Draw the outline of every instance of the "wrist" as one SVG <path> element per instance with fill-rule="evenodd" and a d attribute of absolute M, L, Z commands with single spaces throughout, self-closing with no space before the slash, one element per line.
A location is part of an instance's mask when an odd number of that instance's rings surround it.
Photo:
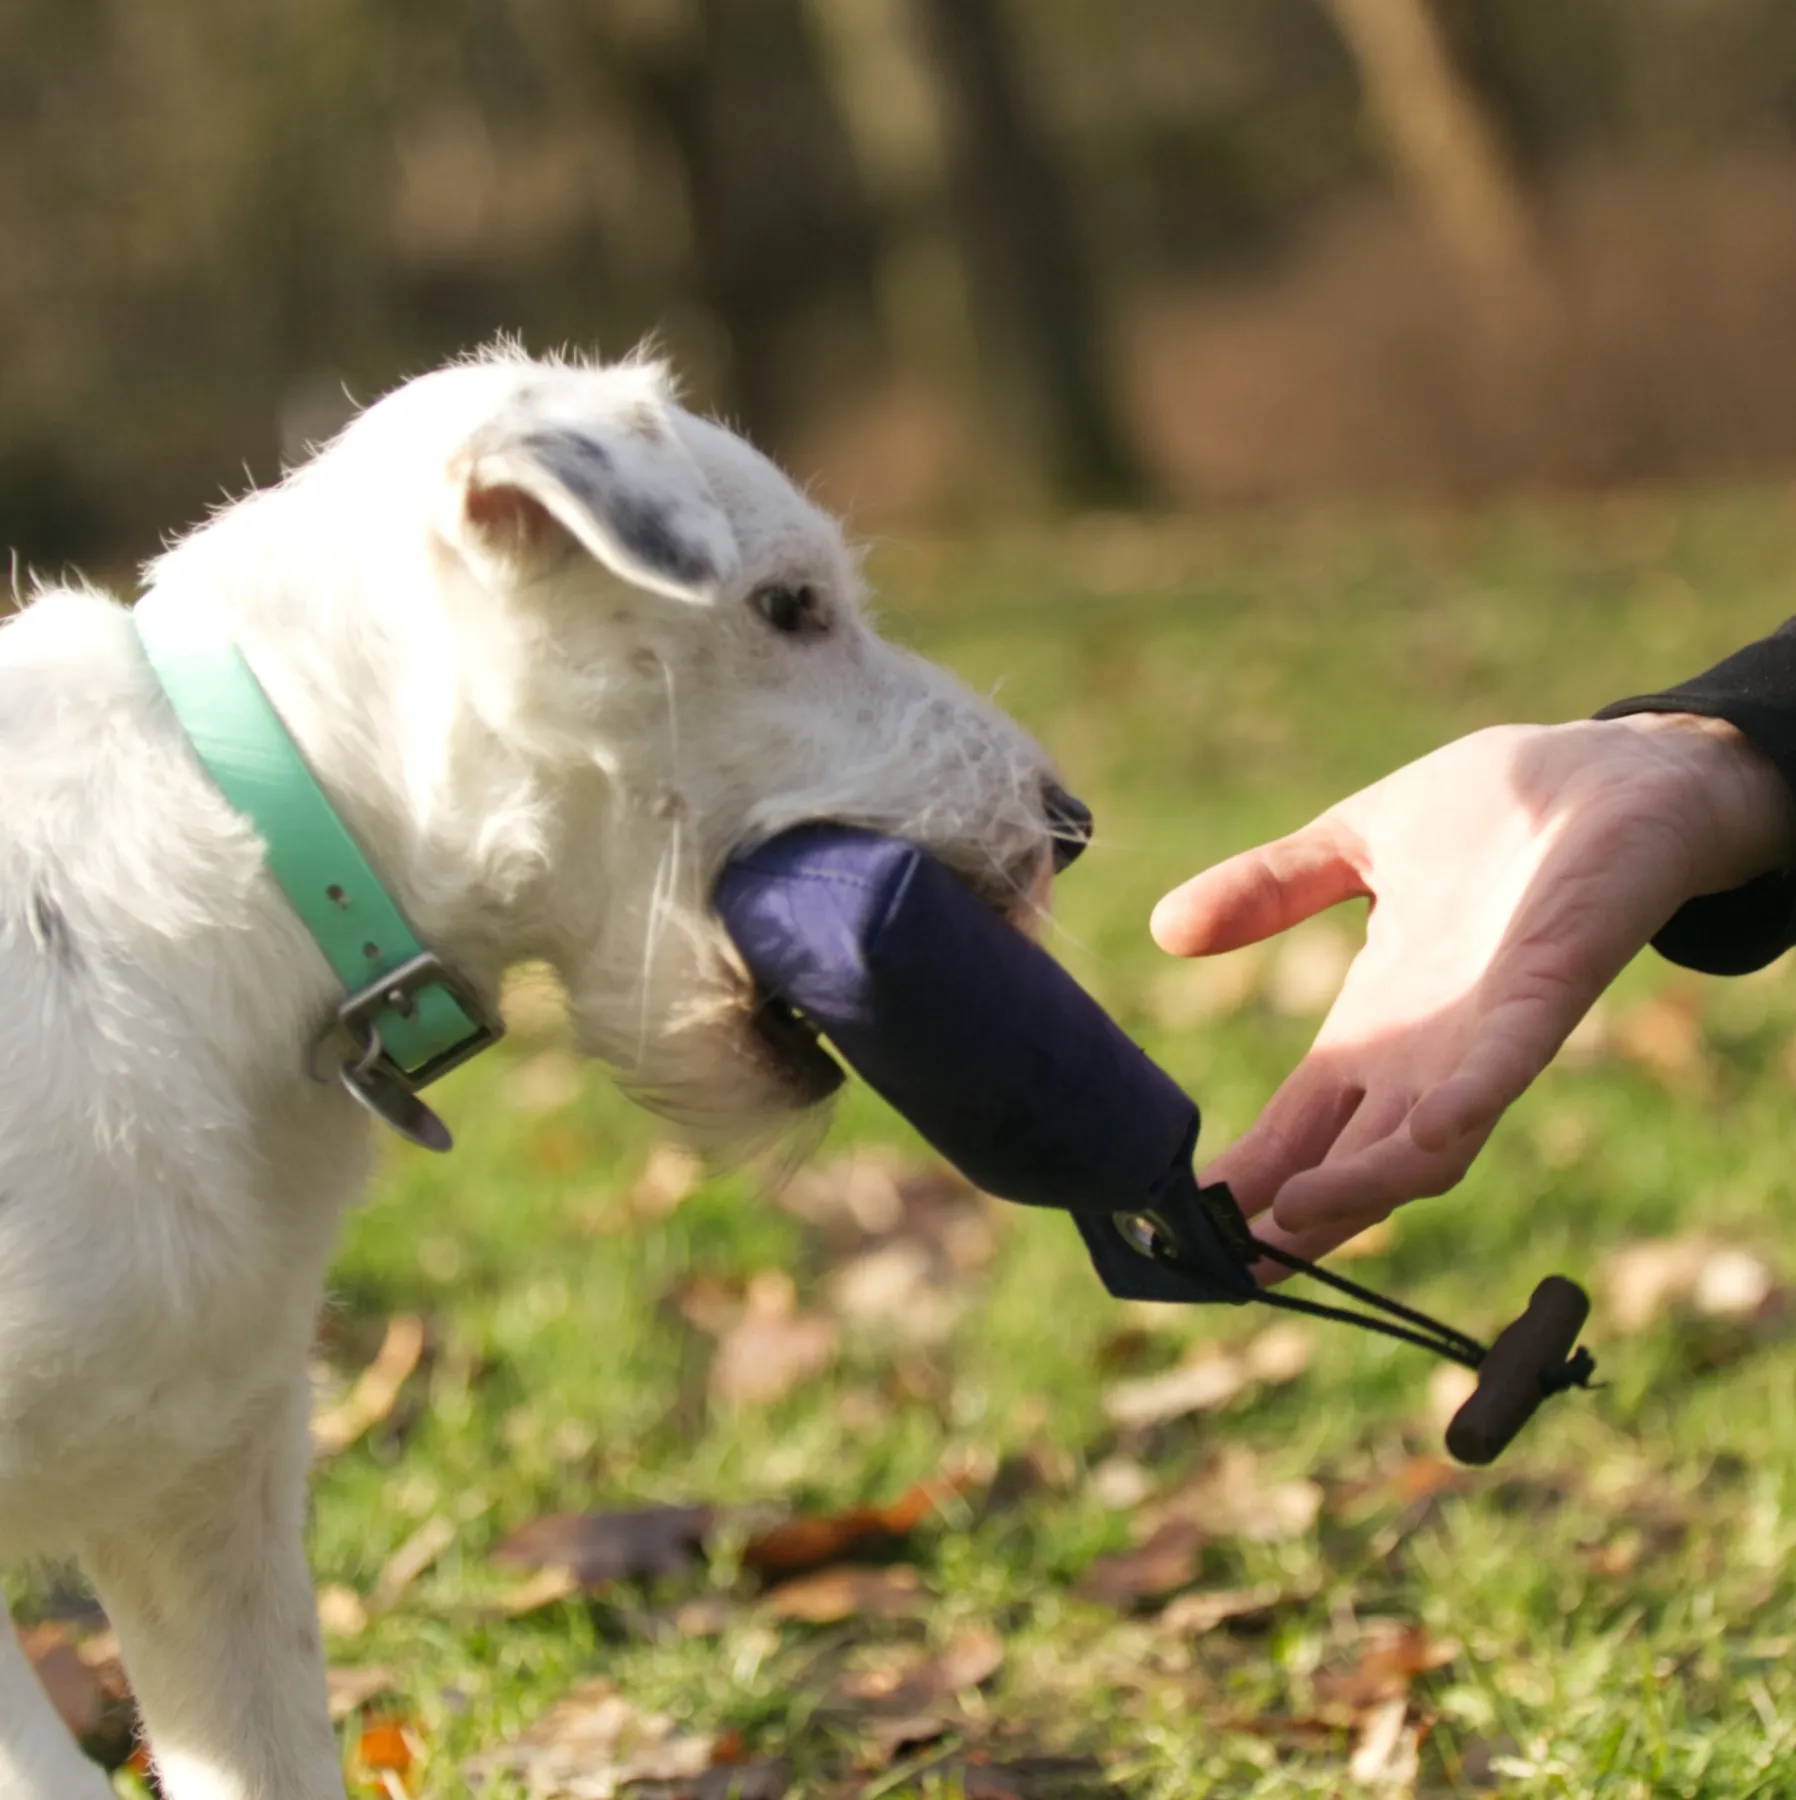
<path fill-rule="evenodd" d="M 1776 765 L 1730 722 L 1696 713 L 1635 713 L 1603 722 L 1630 732 L 1639 748 L 1648 748 L 1680 783 L 1679 811 L 1687 822 L 1693 859 L 1691 894 L 1723 892 L 1774 870 L 1796 867 L 1796 795 Z"/>

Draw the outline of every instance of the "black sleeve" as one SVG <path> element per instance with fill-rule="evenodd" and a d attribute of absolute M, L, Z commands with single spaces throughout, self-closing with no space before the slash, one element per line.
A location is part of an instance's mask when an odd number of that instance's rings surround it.
<path fill-rule="evenodd" d="M 1768 637 L 1743 648 L 1704 673 L 1665 692 L 1622 700 L 1601 710 L 1599 719 L 1646 712 L 1687 713 L 1722 719 L 1732 724 L 1771 762 L 1796 794 L 1796 622 L 1793 618 Z M 1763 966 L 1796 943 L 1796 871 L 1779 869 L 1725 893 L 1700 897 L 1685 904 L 1652 941 L 1668 960 L 1711 974 L 1741 974 Z"/>

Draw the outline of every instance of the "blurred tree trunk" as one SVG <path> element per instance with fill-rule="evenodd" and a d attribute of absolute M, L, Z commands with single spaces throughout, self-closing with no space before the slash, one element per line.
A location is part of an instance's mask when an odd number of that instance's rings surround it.
<path fill-rule="evenodd" d="M 750 435 L 776 445 L 788 439 L 819 395 L 861 378 L 880 354 L 877 294 L 877 233 L 801 0 L 697 0 L 691 30 L 665 34 L 635 63 L 635 89 L 674 147 L 687 174 L 695 296 L 728 337 L 721 401 Z"/>
<path fill-rule="evenodd" d="M 1114 502 L 1139 497 L 1145 485 L 1117 415 L 1104 364 L 1098 292 L 1080 244 L 1071 197 L 1025 83 L 997 0 L 911 0 L 939 89 L 953 198 L 986 358 L 1011 432 L 1026 459 L 1042 468 L 1059 499 Z"/>
<path fill-rule="evenodd" d="M 1321 0 L 1357 62 L 1370 108 L 1381 129 L 1398 172 L 1448 248 L 1509 335 L 1541 345 L 1552 332 L 1557 307 L 1533 209 L 1472 86 L 1458 73 L 1429 0 Z"/>

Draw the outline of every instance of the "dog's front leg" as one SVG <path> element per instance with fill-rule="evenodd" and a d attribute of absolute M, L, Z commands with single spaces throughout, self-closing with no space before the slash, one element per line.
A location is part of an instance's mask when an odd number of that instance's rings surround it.
<path fill-rule="evenodd" d="M 344 1800 L 343 1776 L 328 1712 L 315 1596 L 303 1553 L 307 1397 L 303 1380 L 271 1406 L 268 1417 L 233 1457 L 210 1464 L 131 1530 L 88 1545 L 83 1557 L 118 1632 L 123 1658 L 141 1709 L 161 1788 L 170 1800 Z"/>

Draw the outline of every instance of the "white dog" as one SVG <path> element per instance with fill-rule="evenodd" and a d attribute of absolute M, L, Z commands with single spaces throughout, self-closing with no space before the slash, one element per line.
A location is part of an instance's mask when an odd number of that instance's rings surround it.
<path fill-rule="evenodd" d="M 932 667 L 879 641 L 861 614 L 855 568 L 835 527 L 750 447 L 674 405 L 655 366 L 567 367 L 500 353 L 405 385 L 279 486 L 233 505 L 153 565 L 146 604 L 177 620 L 213 620 L 236 641 L 314 773 L 421 940 L 489 1007 L 508 963 L 542 957 L 559 969 L 585 1046 L 711 1140 L 736 1140 L 816 1097 L 814 1057 L 759 1030 L 748 986 L 705 902 L 721 864 L 735 848 L 812 817 L 869 825 L 924 843 L 1012 916 L 1025 915 L 1089 822 L 1018 728 Z M 342 1800 L 313 1595 L 302 1553 L 309 1339 L 339 1216 L 364 1180 L 374 1127 L 340 1086 L 308 1075 L 306 1054 L 344 992 L 267 869 L 262 841 L 198 763 L 125 608 L 94 591 L 45 591 L 0 631 L 0 1556 L 76 1555 L 114 1620 L 165 1791 L 175 1800 Z M 100 1800 L 110 1789 L 57 1724 L 0 1613 L 0 1800 Z"/>

